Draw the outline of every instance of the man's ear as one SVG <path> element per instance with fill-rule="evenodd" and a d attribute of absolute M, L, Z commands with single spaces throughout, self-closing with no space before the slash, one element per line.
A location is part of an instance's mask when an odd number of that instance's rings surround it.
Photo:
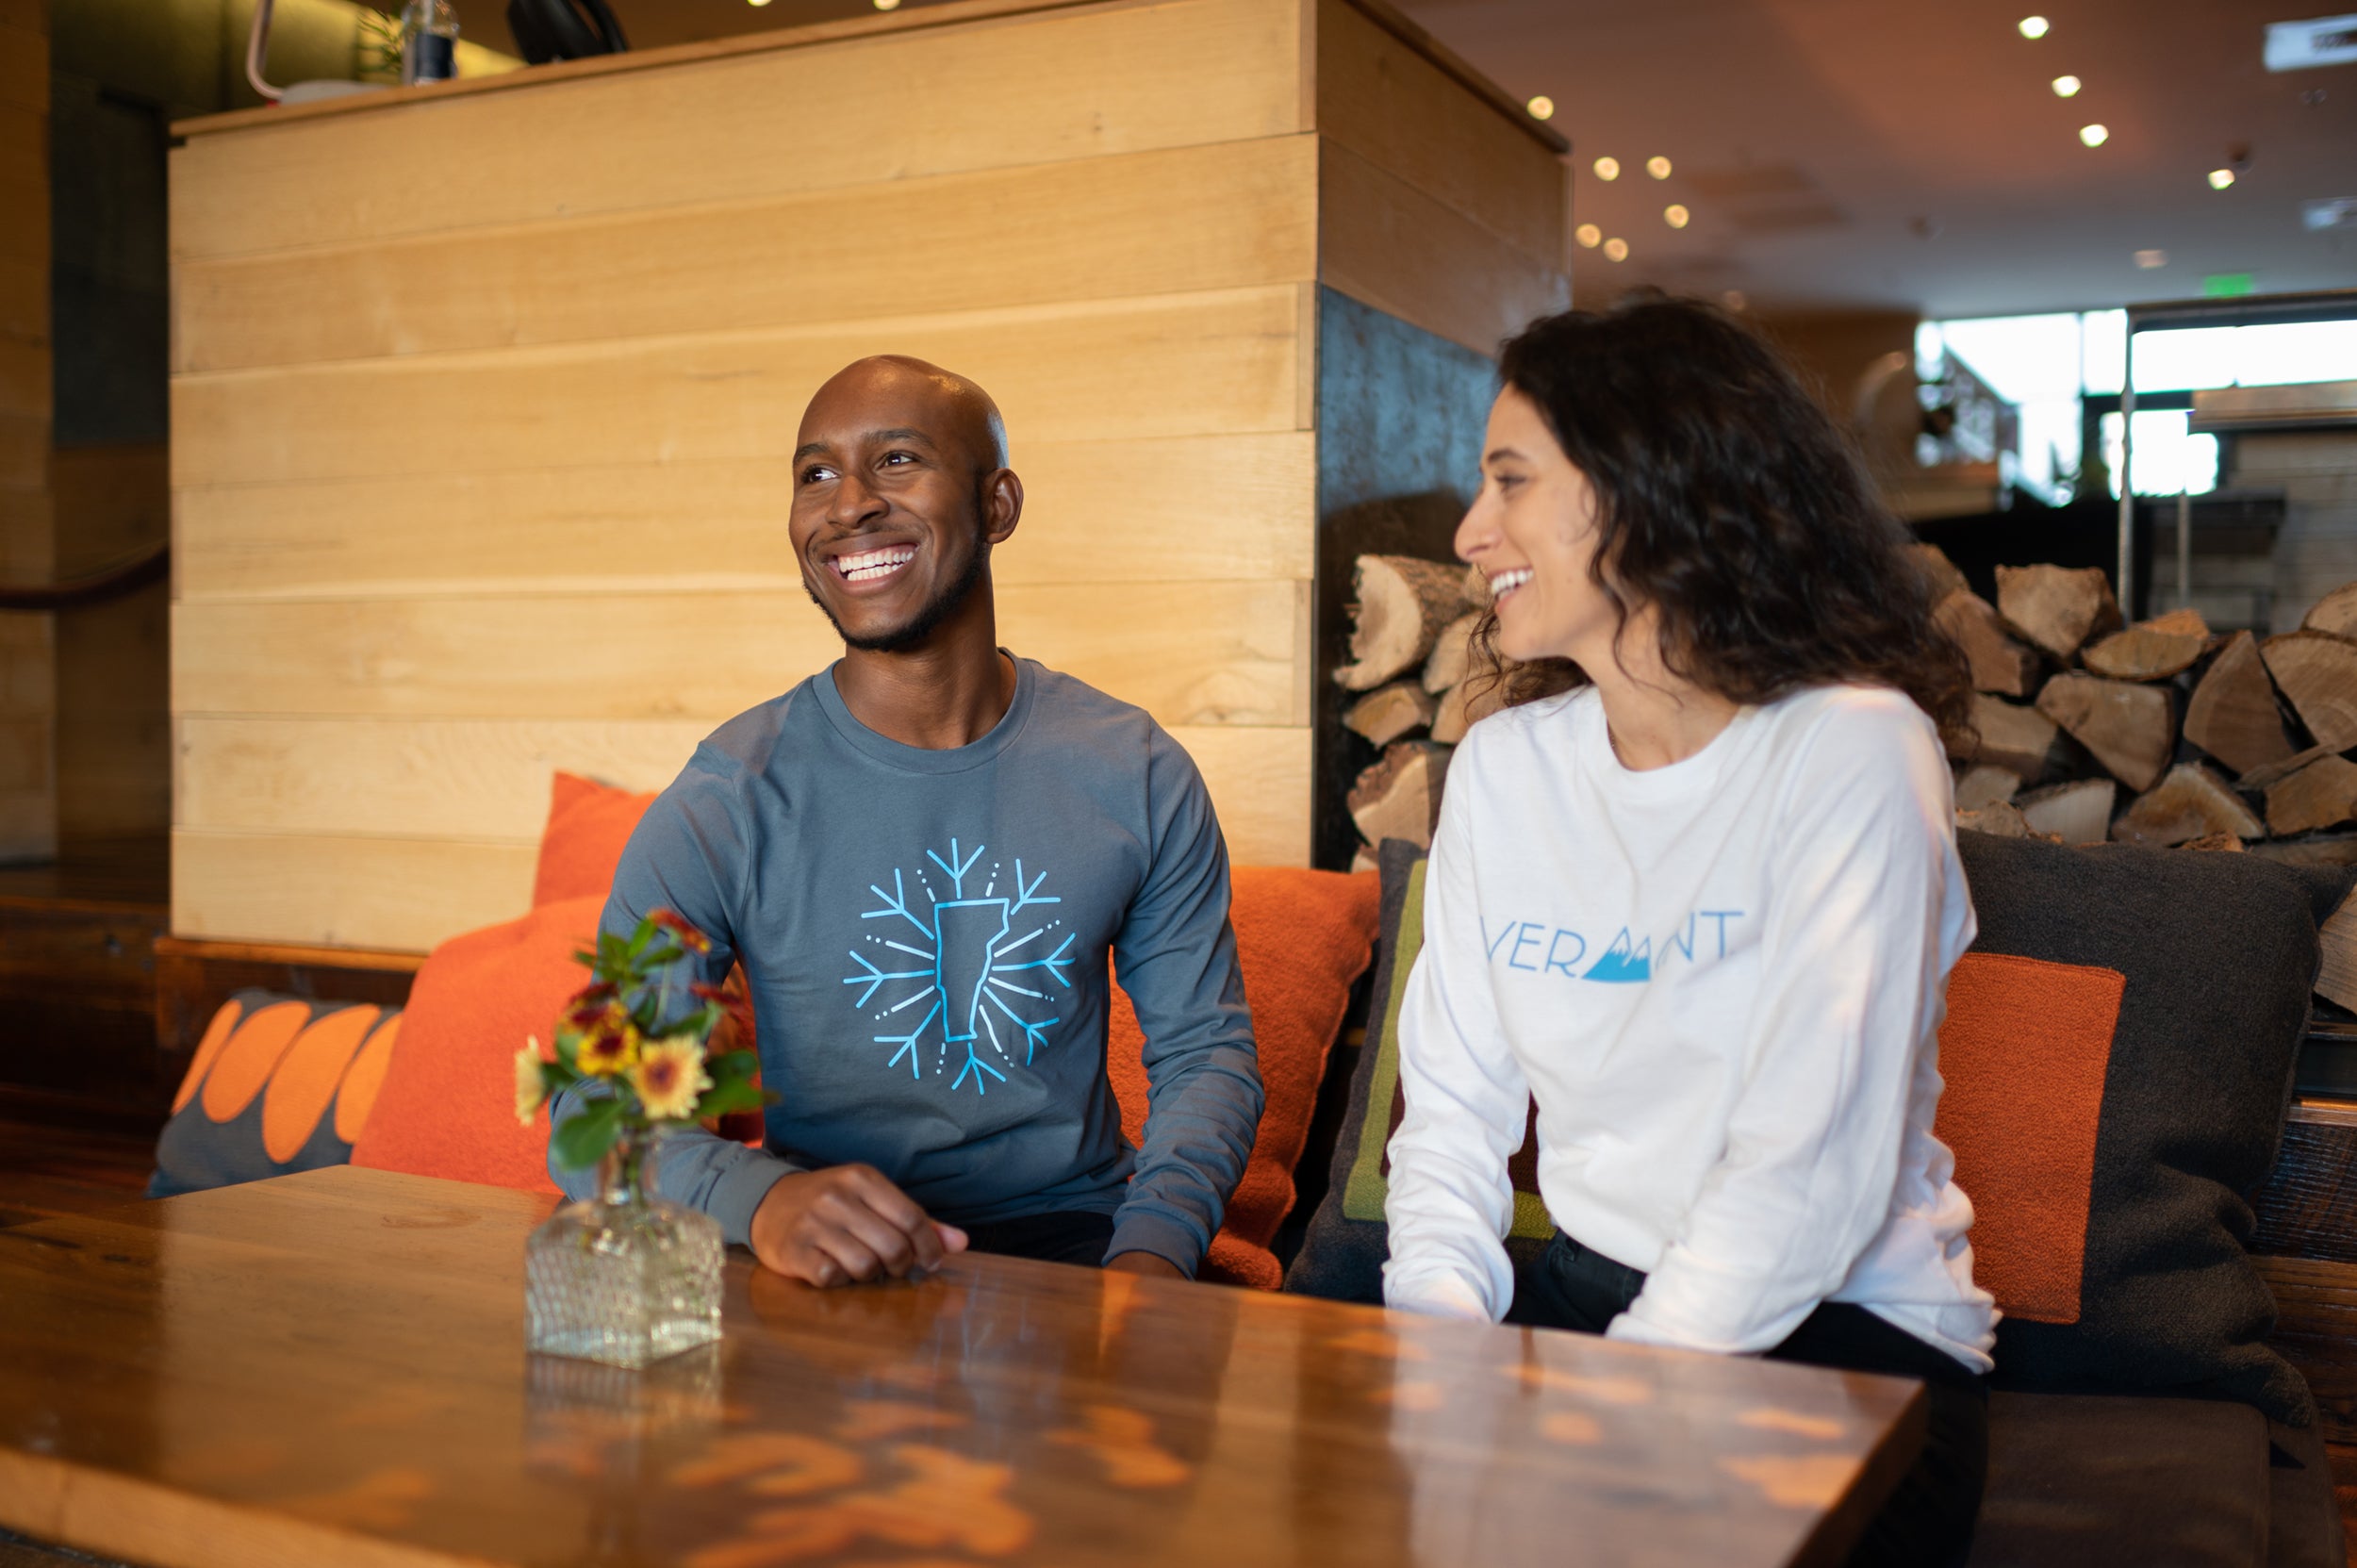
<path fill-rule="evenodd" d="M 1001 468 L 988 474 L 983 481 L 981 498 L 986 542 L 994 546 L 1002 543 L 1014 532 L 1020 520 L 1024 501 L 1023 484 L 1013 470 Z"/>

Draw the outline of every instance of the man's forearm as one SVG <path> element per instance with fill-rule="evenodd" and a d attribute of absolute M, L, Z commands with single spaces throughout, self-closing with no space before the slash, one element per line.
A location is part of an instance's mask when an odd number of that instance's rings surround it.
<path fill-rule="evenodd" d="M 1248 1045 L 1222 1044 L 1205 1049 L 1201 1060 L 1152 1096 L 1146 1127 L 1129 1193 L 1115 1215 L 1115 1230 L 1109 1255 L 1135 1249 L 1155 1253 L 1193 1276 L 1222 1219 L 1227 1202 L 1241 1180 L 1257 1132 L 1263 1097 L 1255 1053 Z"/>

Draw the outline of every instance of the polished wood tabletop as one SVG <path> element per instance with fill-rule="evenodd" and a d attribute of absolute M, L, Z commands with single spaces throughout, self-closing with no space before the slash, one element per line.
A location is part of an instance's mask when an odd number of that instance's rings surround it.
<path fill-rule="evenodd" d="M 1920 1445 L 1923 1396 L 1914 1382 L 1631 1346 L 1577 1335 L 1417 1319 L 1366 1308 L 1009 1259 L 965 1256 L 922 1281 L 815 1292 L 730 1256 L 723 1341 L 636 1374 L 523 1351 L 522 1242 L 551 1204 L 531 1195 L 340 1167 L 0 1231 L 0 1527 L 162 1568 L 463 1564 L 893 1565 L 1078 1564 L 1708 1563 L 1720 1568 L 1836 1560 Z"/>

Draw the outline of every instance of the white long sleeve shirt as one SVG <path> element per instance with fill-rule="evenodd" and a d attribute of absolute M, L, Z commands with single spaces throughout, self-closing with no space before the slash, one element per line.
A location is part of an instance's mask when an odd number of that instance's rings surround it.
<path fill-rule="evenodd" d="M 1405 1310 L 1498 1320 L 1510 1303 L 1508 1160 L 1536 1098 L 1541 1197 L 1562 1231 L 1650 1278 L 1609 1337 L 1733 1353 L 1773 1348 L 1825 1299 L 1856 1303 L 1981 1372 L 1989 1368 L 1996 1309 L 1971 1279 L 1970 1203 L 1952 1180 L 1953 1157 L 1930 1131 L 1942 1086 L 1936 1057 L 1947 975 L 1976 932 L 1953 837 L 1951 780 L 1933 724 L 1904 696 L 1880 687 L 1833 685 L 1741 711 L 1700 753 L 1665 767 L 1633 772 L 1617 760 L 1593 687 L 1508 710 L 1475 724 L 1454 758 L 1426 877 L 1423 949 L 1409 981 L 1399 1030 L 1406 1116 L 1390 1146 L 1388 1303 Z"/>

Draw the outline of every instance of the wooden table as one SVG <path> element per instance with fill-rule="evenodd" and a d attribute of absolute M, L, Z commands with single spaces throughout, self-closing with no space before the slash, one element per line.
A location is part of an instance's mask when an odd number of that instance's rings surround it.
<path fill-rule="evenodd" d="M 1006 1259 L 964 1257 L 924 1282 L 816 1293 L 731 1256 L 724 1341 L 637 1375 L 522 1352 L 522 1241 L 550 1200 L 503 1190 L 337 1168 L 0 1231 L 0 1525 L 41 1539 L 170 1568 L 677 1563 L 686 1568 L 1191 1563 L 1709 1563 L 1717 1567 L 1835 1561 L 1920 1444 L 1923 1395 L 1913 1383 L 1623 1345 L 1580 1336 L 1414 1319 L 1364 1308 Z"/>

